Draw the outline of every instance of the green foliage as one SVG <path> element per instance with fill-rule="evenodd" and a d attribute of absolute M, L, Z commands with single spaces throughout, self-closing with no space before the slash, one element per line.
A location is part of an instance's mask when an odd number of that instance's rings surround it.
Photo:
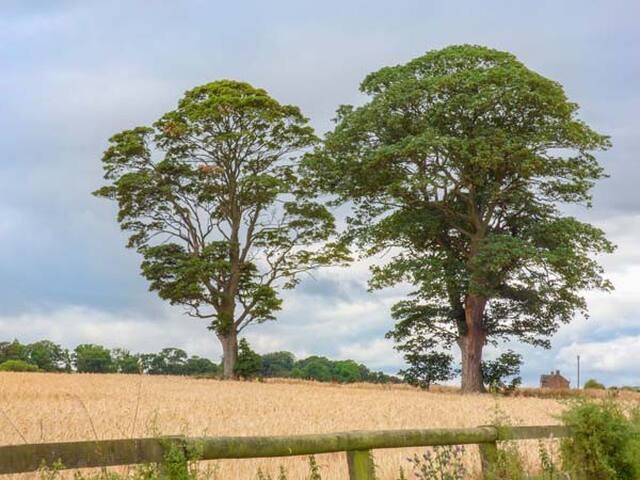
<path fill-rule="evenodd" d="M 305 158 L 305 167 L 318 187 L 334 196 L 334 203 L 353 205 L 344 239 L 358 246 L 366 256 L 386 251 L 396 252 L 386 264 L 372 268 L 371 289 L 378 289 L 409 281 L 415 288 L 410 298 L 399 303 L 391 310 L 397 326 L 389 335 L 400 344 L 420 337 L 426 350 L 461 345 L 472 335 L 478 344 L 504 339 L 516 339 L 538 346 L 549 347 L 548 338 L 579 312 L 586 314 L 585 289 L 611 289 L 594 254 L 611 252 L 614 248 L 600 229 L 562 214 L 559 203 L 591 204 L 591 186 L 605 176 L 593 153 L 610 147 L 608 138 L 590 129 L 577 115 L 579 106 L 569 101 L 560 85 L 532 71 L 508 53 L 471 45 L 460 45 L 429 52 L 403 65 L 386 67 L 367 76 L 359 89 L 369 100 L 359 107 L 340 106 L 335 127 L 326 137 L 324 145 Z"/>
<path fill-rule="evenodd" d="M 16 339 L 11 342 L 0 342 L 0 363 L 10 360 L 20 360 L 37 366 L 40 370 L 47 371 L 70 371 L 71 363 L 69 352 L 53 342 L 48 340 L 43 340 L 26 345 L 22 344 Z"/>
<path fill-rule="evenodd" d="M 11 342 L 0 342 L 0 354 L 5 358 L 10 357 L 12 361 L 17 358 L 22 362 L 35 365 L 42 371 L 64 371 L 71 372 L 73 366 L 78 372 L 166 375 L 181 375 L 211 377 L 219 375 L 219 365 L 206 358 L 195 356 L 189 357 L 184 350 L 172 347 L 162 349 L 160 352 L 138 354 L 122 348 L 115 348 L 111 350 L 99 345 L 79 345 L 71 356 L 67 350 L 48 340 L 42 340 L 26 346 L 15 340 Z M 366 366 L 350 360 L 333 361 L 323 357 L 313 356 L 298 361 L 291 352 L 273 352 L 261 356 L 251 350 L 248 344 L 240 349 L 241 360 L 244 366 L 242 376 L 279 377 L 305 378 L 320 381 L 331 381 L 343 383 L 360 382 L 385 383 L 393 382 L 398 384 L 399 379 L 380 372 L 371 371 Z"/>
<path fill-rule="evenodd" d="M 605 386 L 601 383 L 594 379 L 590 379 L 585 382 L 585 383 L 583 387 L 585 389 L 591 389 L 604 390 Z"/>
<path fill-rule="evenodd" d="M 28 361 L 28 356 L 27 351 L 25 346 L 20 343 L 16 338 L 11 342 L 0 342 L 0 363 L 10 360 L 17 360 Z"/>
<path fill-rule="evenodd" d="M 488 480 L 525 480 L 534 478 L 527 473 L 522 455 L 516 446 L 505 442 L 497 451 L 495 458 L 488 468 L 485 475 Z"/>
<path fill-rule="evenodd" d="M 191 375 L 214 376 L 218 373 L 218 366 L 208 359 L 197 356 L 191 356 L 186 362 L 184 369 L 184 375 Z"/>
<path fill-rule="evenodd" d="M 242 338 L 239 343 L 239 349 L 237 361 L 235 367 L 235 373 L 239 378 L 250 379 L 258 376 L 262 368 L 262 359 L 259 354 L 258 354 L 252 350 L 248 342 L 245 338 Z"/>
<path fill-rule="evenodd" d="M 624 406 L 611 400 L 599 401 L 578 400 L 562 414 L 564 424 L 572 426 L 572 436 L 563 440 L 561 444 L 561 453 L 564 469 L 569 472 L 574 480 L 628 480 L 640 478 L 640 438 L 637 433 L 640 426 L 640 416 L 637 409 L 628 414 L 624 411 Z"/>
<path fill-rule="evenodd" d="M 263 377 L 281 377 L 281 378 L 290 376 L 294 366 L 295 358 L 291 352 L 282 351 L 278 352 L 273 352 L 262 355 L 262 368 L 260 374 Z"/>
<path fill-rule="evenodd" d="M 264 91 L 242 82 L 222 80 L 203 85 L 186 92 L 175 110 L 167 113 L 150 127 L 139 127 L 113 135 L 102 160 L 107 185 L 96 191 L 95 195 L 117 201 L 119 226 L 130 233 L 128 245 L 142 253 L 141 273 L 150 281 L 150 288 L 172 304 L 182 305 L 190 315 L 207 320 L 226 348 L 230 346 L 222 340 L 236 334 L 248 325 L 274 319 L 274 313 L 282 307 L 278 288 L 294 288 L 301 272 L 347 259 L 344 245 L 328 242 L 335 230 L 334 218 L 326 207 L 312 199 L 313 190 L 302 182 L 295 159 L 297 154 L 318 141 L 298 107 L 280 104 Z"/>
<path fill-rule="evenodd" d="M 100 345 L 88 344 L 81 344 L 76 347 L 74 351 L 73 358 L 74 366 L 79 373 L 110 373 L 114 371 L 114 365 L 110 350 Z"/>
<path fill-rule="evenodd" d="M 171 347 L 162 349 L 159 353 L 149 353 L 138 355 L 140 366 L 142 372 L 153 375 L 193 375 L 212 376 L 218 374 L 218 366 L 208 359 L 196 356 L 188 357 L 186 351 L 176 348 Z"/>
<path fill-rule="evenodd" d="M 463 457 L 465 450 L 463 446 L 438 446 L 430 449 L 421 455 L 416 454 L 408 459 L 412 465 L 414 478 L 418 480 L 464 480 L 468 477 L 463 461 Z M 400 479 L 405 475 L 402 470 Z"/>
<path fill-rule="evenodd" d="M 539 450 L 541 465 L 541 472 L 534 474 L 527 471 L 525 460 L 517 444 L 512 441 L 504 441 L 497 444 L 497 450 L 485 452 L 488 457 L 489 463 L 486 467 L 485 474 L 487 480 L 567 480 L 571 478 L 561 471 L 554 462 L 554 456 L 550 448 L 546 447 L 540 440 L 539 445 Z M 503 412 L 496 403 L 491 422 L 498 430 L 503 437 L 509 437 L 509 432 L 515 421 Z"/>
<path fill-rule="evenodd" d="M 539 476 L 539 480 L 559 480 L 567 478 L 556 464 L 554 461 L 552 453 L 550 449 L 544 445 L 542 441 L 539 441 L 539 447 L 538 449 L 541 467 L 541 475 Z"/>
<path fill-rule="evenodd" d="M 6 360 L 0 364 L 0 371 L 23 372 L 35 372 L 39 371 L 38 366 L 21 360 Z"/>
<path fill-rule="evenodd" d="M 359 364 L 352 360 L 344 360 L 340 361 L 334 361 L 333 367 L 332 378 L 339 383 L 352 383 L 362 381 L 362 377 Z"/>
<path fill-rule="evenodd" d="M 185 367 L 188 357 L 186 351 L 176 348 L 171 347 L 162 349 L 159 353 L 143 355 L 143 363 L 148 374 L 167 375 L 180 375 L 184 374 Z"/>
<path fill-rule="evenodd" d="M 137 374 L 142 372 L 142 365 L 140 355 L 132 354 L 127 349 L 115 348 L 111 352 L 115 371 L 119 373 L 132 374 Z"/>
<path fill-rule="evenodd" d="M 297 363 L 292 374 L 293 377 L 297 378 L 320 381 L 326 382 L 332 380 L 332 365 L 331 361 L 323 357 L 313 356 Z"/>
<path fill-rule="evenodd" d="M 430 352 L 424 353 L 420 350 L 415 351 L 409 351 L 404 355 L 404 359 L 409 365 L 409 367 L 399 372 L 406 382 L 424 389 L 429 389 L 432 383 L 450 380 L 454 377 L 456 373 L 452 366 L 453 358 L 450 354 L 439 352 Z M 408 350 L 405 345 L 404 351 Z"/>
<path fill-rule="evenodd" d="M 317 356 L 311 356 L 294 362 L 288 376 L 295 378 L 327 382 L 349 383 L 360 382 L 383 383 L 398 383 L 401 381 L 395 377 L 387 375 L 382 372 L 374 372 L 368 369 L 365 365 L 359 364 L 352 360 L 345 360 L 333 361 L 325 357 Z"/>
<path fill-rule="evenodd" d="M 518 387 L 522 381 L 521 377 L 519 376 L 522 363 L 522 356 L 510 350 L 503 353 L 495 360 L 482 362 L 482 372 L 484 381 L 489 390 L 494 392 L 499 391 L 511 391 Z"/>
<path fill-rule="evenodd" d="M 48 340 L 42 340 L 28 345 L 25 347 L 26 355 L 30 363 L 37 365 L 39 369 L 46 371 L 62 371 L 66 370 L 68 352 L 65 352 L 60 345 L 54 343 Z"/>
<path fill-rule="evenodd" d="M 166 451 L 164 455 L 163 462 L 156 466 L 157 476 L 163 480 L 199 480 L 201 476 L 199 474 L 198 463 L 201 453 L 198 448 L 190 448 L 185 450 L 182 446 L 168 442 L 165 448 Z"/>
<path fill-rule="evenodd" d="M 198 461 L 202 456 L 201 447 L 185 448 L 168 440 L 164 446 L 165 451 L 163 459 L 160 463 L 139 465 L 132 469 L 128 468 L 122 472 L 108 471 L 104 469 L 98 473 L 85 473 L 78 471 L 74 472 L 73 479 L 78 480 L 216 480 L 215 471 L 202 471 L 199 466 Z M 60 474 L 64 467 L 60 462 L 56 462 L 50 467 L 44 467 L 39 470 L 39 480 L 60 480 L 64 477 Z"/>

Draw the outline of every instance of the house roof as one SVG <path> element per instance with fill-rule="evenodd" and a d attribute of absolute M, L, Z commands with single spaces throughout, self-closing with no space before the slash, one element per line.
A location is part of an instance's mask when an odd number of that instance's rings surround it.
<path fill-rule="evenodd" d="M 545 381 L 553 379 L 560 379 L 566 382 L 570 382 L 568 380 L 558 372 L 553 372 L 550 374 L 545 374 L 541 375 L 541 381 Z"/>

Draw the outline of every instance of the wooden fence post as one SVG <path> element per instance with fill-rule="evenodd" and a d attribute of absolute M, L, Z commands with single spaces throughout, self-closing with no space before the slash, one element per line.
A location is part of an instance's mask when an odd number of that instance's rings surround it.
<path fill-rule="evenodd" d="M 346 452 L 349 472 L 349 480 L 375 480 L 375 468 L 371 451 L 367 450 L 354 450 Z"/>
<path fill-rule="evenodd" d="M 494 477 L 495 472 L 491 470 L 496 467 L 495 466 L 497 459 L 498 453 L 497 442 L 496 441 L 489 443 L 485 443 L 479 444 L 480 457 L 481 461 L 482 475 L 483 480 L 489 480 Z"/>

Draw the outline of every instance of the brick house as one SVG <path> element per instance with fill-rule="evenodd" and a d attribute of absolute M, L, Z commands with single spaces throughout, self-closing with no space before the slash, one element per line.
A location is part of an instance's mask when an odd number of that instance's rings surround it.
<path fill-rule="evenodd" d="M 561 375 L 559 370 L 554 371 L 549 374 L 545 374 L 541 375 L 540 380 L 540 388 L 557 389 L 569 389 L 571 383 L 566 378 Z"/>

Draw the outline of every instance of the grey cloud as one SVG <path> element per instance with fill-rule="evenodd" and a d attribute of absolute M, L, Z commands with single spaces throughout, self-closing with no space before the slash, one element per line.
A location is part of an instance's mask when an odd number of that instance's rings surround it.
<path fill-rule="evenodd" d="M 213 335 L 203 335 L 204 326 L 159 301 L 139 275 L 139 256 L 124 249 L 125 237 L 115 224 L 113 206 L 88 195 L 101 181 L 99 159 L 108 137 L 119 130 L 150 122 L 174 105 L 185 89 L 217 78 L 237 78 L 265 88 L 281 101 L 300 105 L 320 133 L 327 130 L 338 104 L 362 102 L 357 86 L 367 73 L 386 65 L 405 62 L 429 49 L 456 43 L 477 43 L 511 51 L 533 69 L 564 84 L 570 98 L 582 105 L 581 116 L 598 130 L 611 135 L 614 148 L 600 156 L 611 177 L 596 188 L 594 209 L 578 212 L 581 218 L 597 220 L 623 247 L 605 263 L 619 287 L 613 296 L 589 296 L 593 317 L 587 325 L 580 321 L 561 330 L 550 353 L 526 350 L 526 380 L 535 383 L 538 370 L 563 360 L 562 347 L 634 335 L 639 258 L 634 247 L 640 211 L 640 197 L 636 194 L 640 165 L 637 161 L 640 96 L 636 91 L 640 74 L 638 18 L 640 6 L 636 1 L 556 2 L 428 2 L 408 0 L 392 6 L 386 1 L 271 2 L 247 1 L 242 6 L 199 1 L 154 3 L 121 0 L 110 2 L 2 2 L 0 20 L 0 194 L 0 279 L 0 337 L 47 335 L 77 341 L 95 339 L 136 349 L 155 348 L 174 343 L 211 356 L 219 355 Z M 264 351 L 278 347 L 304 353 L 359 357 L 390 371 L 400 366 L 400 360 L 381 337 L 391 326 L 388 307 L 408 292 L 407 286 L 373 293 L 366 292 L 367 262 L 358 263 L 347 269 L 327 269 L 305 279 L 296 291 L 285 293 L 286 301 L 278 322 L 257 326 L 246 333 Z"/>

